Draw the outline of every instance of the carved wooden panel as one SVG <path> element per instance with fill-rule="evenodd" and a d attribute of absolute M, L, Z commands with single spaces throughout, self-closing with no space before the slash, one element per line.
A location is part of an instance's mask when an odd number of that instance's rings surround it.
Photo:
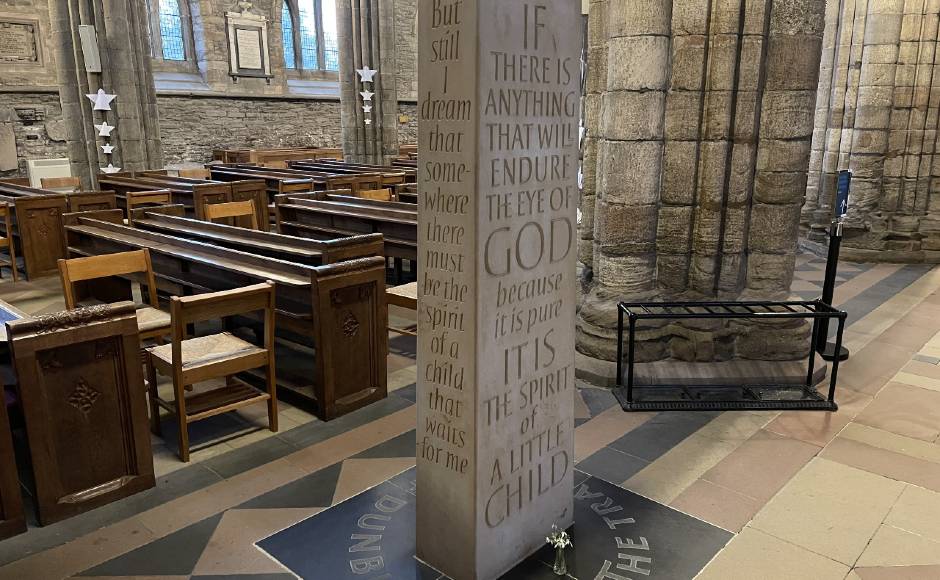
<path fill-rule="evenodd" d="M 39 520 L 45 525 L 111 502 L 154 486 L 154 478 L 148 422 L 139 352 L 139 342 L 135 309 L 131 302 L 92 307 L 17 321 L 9 324 L 14 362 L 19 379 L 20 391 L 35 479 Z"/>
<path fill-rule="evenodd" d="M 67 210 L 67 197 L 63 196 L 47 196 L 16 199 L 15 205 L 17 225 L 21 243 L 21 252 L 24 258 L 27 276 L 30 279 L 57 272 L 57 260 L 66 257 L 66 248 L 62 220 L 62 216 Z"/>
<path fill-rule="evenodd" d="M 26 531 L 21 492 L 19 486 L 16 463 L 2 386 L 0 386 L 0 540 L 13 536 Z"/>
<path fill-rule="evenodd" d="M 313 302 L 319 306 L 314 309 L 318 363 L 315 390 L 321 417 L 328 420 L 355 410 L 387 396 L 387 307 L 385 299 L 385 258 L 364 258 L 317 268 L 313 287 L 314 295 Z"/>

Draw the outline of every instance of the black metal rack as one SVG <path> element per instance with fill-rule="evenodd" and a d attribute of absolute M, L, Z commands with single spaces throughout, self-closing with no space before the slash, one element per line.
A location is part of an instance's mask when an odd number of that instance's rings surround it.
<path fill-rule="evenodd" d="M 618 309 L 617 384 L 614 393 L 624 409 L 630 411 L 701 410 L 815 410 L 834 411 L 838 408 L 834 398 L 840 360 L 833 360 L 827 397 L 820 396 L 813 384 L 816 348 L 823 321 L 838 320 L 838 325 L 835 346 L 837 352 L 842 345 L 846 314 L 821 301 L 811 301 L 688 302 L 620 303 Z M 668 385 L 638 386 L 634 385 L 637 322 L 651 319 L 665 320 L 698 319 L 813 319 L 812 335 L 808 346 L 806 382 L 802 384 L 794 383 L 747 385 Z M 627 368 L 626 385 L 624 385 L 624 318 L 628 322 Z"/>

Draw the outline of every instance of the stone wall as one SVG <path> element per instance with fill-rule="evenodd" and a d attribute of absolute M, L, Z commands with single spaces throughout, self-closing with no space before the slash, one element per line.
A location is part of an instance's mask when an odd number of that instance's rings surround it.
<path fill-rule="evenodd" d="M 255 0 L 254 7 L 269 19 L 269 39 L 272 68 L 275 76 L 269 83 L 259 79 L 241 79 L 235 84 L 228 75 L 228 52 L 224 13 L 236 4 L 230 0 L 190 0 L 194 44 L 199 58 L 197 63 L 176 64 L 153 61 L 156 74 L 183 74 L 195 86 L 181 90 L 162 90 L 158 81 L 160 128 L 166 164 L 175 164 L 187 162 L 202 163 L 211 159 L 211 149 L 219 147 L 340 146 L 341 135 L 338 99 L 292 98 L 288 80 L 312 80 L 329 82 L 337 78 L 336 73 L 321 72 L 302 74 L 284 69 L 280 27 L 280 0 Z M 0 92 L 0 115 L 0 122 L 13 122 L 21 170 L 6 174 L 25 173 L 26 159 L 66 157 L 65 132 L 57 89 L 54 42 L 50 25 L 48 0 L 0 0 L 0 18 L 38 19 L 40 34 L 40 62 L 29 64 L 0 63 Z M 400 143 L 415 143 L 417 139 L 416 99 L 417 91 L 415 10 L 417 0 L 396 0 L 396 34 Z M 38 112 L 43 120 L 27 121 L 16 114 L 15 108 Z"/>
<path fill-rule="evenodd" d="M 340 145 L 340 109 L 338 101 L 271 99 L 241 99 L 168 96 L 158 96 L 161 133 L 166 164 L 176 164 L 186 162 L 204 163 L 212 159 L 212 149 L 241 147 L 258 148 L 299 147 L 336 147 Z"/>
<path fill-rule="evenodd" d="M 599 0 L 591 3 L 589 55 L 587 167 L 585 193 L 589 198 L 584 216 L 594 226 L 582 229 L 580 254 L 587 280 L 578 325 L 579 351 L 598 358 L 614 360 L 618 300 L 685 299 L 786 299 L 794 271 L 800 209 L 805 191 L 823 27 L 824 0 L 640 0 L 628 2 Z M 757 349 L 747 330 L 674 325 L 645 331 L 641 356 L 648 359 L 670 357 L 697 360 L 717 358 L 767 356 L 766 343 Z M 793 353 L 784 347 L 769 349 L 775 357 L 786 358 Z M 774 336 L 782 345 L 788 342 L 782 328 Z M 792 324 L 795 333 L 806 329 Z"/>
<path fill-rule="evenodd" d="M 919 0 L 885 0 L 862 3 L 851 0 L 833 0 L 828 3 L 811 164 L 802 219 L 811 240 L 825 241 L 827 228 L 834 214 L 833 203 L 838 172 L 847 168 L 854 173 L 842 251 L 843 257 L 860 260 L 940 262 L 940 160 L 936 155 L 940 109 L 940 77 L 937 73 L 937 45 L 940 2 Z"/>
<path fill-rule="evenodd" d="M 397 91 L 399 101 L 416 101 L 418 92 L 417 69 L 417 37 L 416 22 L 417 0 L 395 0 L 396 17 L 397 71 Z"/>
<path fill-rule="evenodd" d="M 399 112 L 398 138 L 400 144 L 417 144 L 418 130 L 418 109 L 416 104 L 400 103 L 398 108 Z"/>
<path fill-rule="evenodd" d="M 0 122 L 9 123 L 13 126 L 19 162 L 19 169 L 0 173 L 0 177 L 26 175 L 26 159 L 63 158 L 68 156 L 66 142 L 65 128 L 62 122 L 61 108 L 58 92 L 26 93 L 0 92 Z"/>

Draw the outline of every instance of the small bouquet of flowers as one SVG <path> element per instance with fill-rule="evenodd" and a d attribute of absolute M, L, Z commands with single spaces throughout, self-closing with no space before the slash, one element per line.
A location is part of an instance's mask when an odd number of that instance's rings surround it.
<path fill-rule="evenodd" d="M 562 530 L 553 524 L 552 529 L 552 533 L 546 538 L 546 542 L 556 549 L 564 549 L 572 546 L 572 543 L 568 534 L 565 530 Z"/>
<path fill-rule="evenodd" d="M 570 537 L 566 531 L 559 528 L 553 524 L 552 529 L 552 533 L 546 537 L 546 542 L 556 550 L 556 555 L 553 569 L 555 574 L 561 576 L 567 574 L 567 568 L 565 556 L 565 549 L 573 546 Z"/>

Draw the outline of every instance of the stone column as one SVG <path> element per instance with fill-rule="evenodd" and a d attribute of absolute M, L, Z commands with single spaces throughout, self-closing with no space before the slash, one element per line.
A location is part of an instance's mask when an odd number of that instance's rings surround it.
<path fill-rule="evenodd" d="M 56 59 L 63 113 L 67 123 L 67 138 L 73 174 L 81 176 L 86 185 L 91 186 L 100 168 L 110 162 L 126 171 L 159 168 L 163 166 L 156 98 L 149 56 L 148 23 L 145 4 L 132 0 L 55 0 L 50 3 L 53 33 L 56 38 Z M 90 24 L 96 27 L 103 73 L 87 73 L 78 33 L 78 24 Z M 104 121 L 115 127 L 110 143 L 116 147 L 112 156 L 103 154 L 94 125 Z M 85 94 L 97 92 L 99 88 L 118 97 L 111 103 L 112 111 L 94 111 Z"/>
<path fill-rule="evenodd" d="M 831 220 L 839 170 L 848 168 L 855 135 L 853 127 L 858 101 L 858 85 L 860 70 L 848 63 L 861 62 L 863 58 L 887 63 L 896 62 L 896 53 L 892 56 L 892 49 L 885 47 L 864 52 L 864 37 L 868 0 L 842 0 L 828 3 L 816 103 L 816 116 L 807 186 L 806 203 L 803 208 L 801 222 L 807 229 L 808 239 L 815 241 L 825 241 Z M 859 136 L 858 151 L 880 146 L 874 135 L 868 133 Z"/>
<path fill-rule="evenodd" d="M 456 580 L 496 578 L 543 545 L 553 523 L 565 528 L 572 522 L 574 345 L 577 179 L 579 154 L 580 76 L 580 3 L 576 0 L 545 0 L 535 3 L 494 0 L 421 0 L 419 11 L 419 150 L 421 206 L 419 210 L 419 336 L 418 343 L 417 556 Z"/>
<path fill-rule="evenodd" d="M 579 352 L 612 362 L 616 354 L 617 302 L 621 300 L 777 298 L 787 297 L 794 267 L 801 202 L 805 193 L 823 29 L 824 0 L 774 0 L 717 2 L 709 0 L 647 0 L 608 4 L 608 61 L 610 65 L 601 116 L 595 215 L 592 287 L 582 301 L 577 329 Z M 760 355 L 734 332 L 711 326 L 677 324 L 641 328 L 639 360 L 669 358 L 708 360 Z"/>
<path fill-rule="evenodd" d="M 342 138 L 345 158 L 351 162 L 381 164 L 386 164 L 399 153 L 398 136 L 398 111 L 395 15 L 395 3 L 381 0 L 338 0 L 337 7 L 341 102 Z M 378 70 L 372 82 L 363 83 L 357 71 L 364 68 Z M 370 102 L 363 99 L 362 92 L 374 93 Z"/>
<path fill-rule="evenodd" d="M 603 94 L 606 90 L 607 82 L 607 14 L 608 0 L 591 0 L 589 7 L 588 36 L 588 55 L 584 125 L 586 130 L 584 141 L 583 179 L 581 207 L 582 215 L 579 231 L 579 261 L 590 271 L 594 265 L 594 229 L 596 193 L 598 188 L 598 153 L 600 137 L 599 133 Z"/>
<path fill-rule="evenodd" d="M 936 74 L 938 61 L 937 46 L 940 3 L 935 0 L 843 0 L 838 11 L 833 10 L 829 24 L 840 40 L 833 46 L 834 58 L 825 59 L 821 71 L 836 80 L 826 100 L 820 93 L 819 106 L 831 111 L 827 133 L 816 132 L 813 147 L 821 161 L 819 179 L 809 181 L 804 222 L 810 228 L 810 240 L 826 241 L 822 233 L 832 217 L 831 201 L 837 170 L 850 169 L 854 174 L 842 253 L 849 260 L 940 261 L 940 203 L 935 202 L 940 168 L 936 162 L 937 132 L 940 115 L 940 75 Z M 831 59 L 833 70 L 825 70 Z"/>

